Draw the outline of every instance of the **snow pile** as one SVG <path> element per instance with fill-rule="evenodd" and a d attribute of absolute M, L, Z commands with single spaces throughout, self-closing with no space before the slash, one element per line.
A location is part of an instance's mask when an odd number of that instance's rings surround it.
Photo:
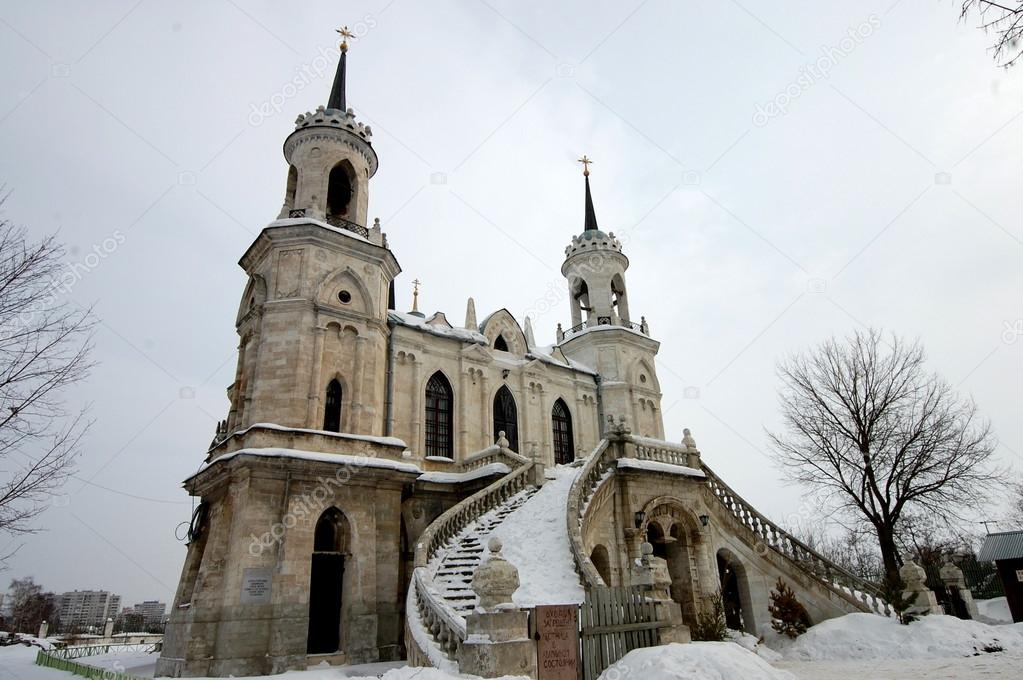
<path fill-rule="evenodd" d="M 633 650 L 618 662 L 607 669 L 600 676 L 602 680 L 619 680 L 623 678 L 639 678 L 649 680 L 795 680 L 795 676 L 786 671 L 774 668 L 758 656 L 731 642 L 698 642 L 687 644 L 673 644 Z"/>
<path fill-rule="evenodd" d="M 1006 598 L 1005 596 L 986 600 L 976 600 L 976 603 L 980 619 L 987 623 L 997 624 L 1002 623 L 1012 623 L 1012 617 Z"/>
<path fill-rule="evenodd" d="M 404 666 L 399 668 L 393 668 L 380 675 L 362 676 L 345 676 L 352 680 L 375 680 L 379 678 L 383 680 L 433 680 L 474 680 L 478 676 L 453 674 L 435 668 L 425 667 L 414 667 Z M 524 676 L 500 676 L 497 680 L 529 680 Z M 309 671 L 300 671 L 302 680 L 310 679 Z M 330 677 L 336 680 L 338 668 L 334 667 Z M 271 676 L 277 678 L 282 676 Z"/>
<path fill-rule="evenodd" d="M 0 647 L 17 645 L 22 646 L 40 648 L 44 650 L 52 650 L 54 646 L 51 640 L 36 637 L 31 635 L 20 633 L 11 633 L 0 631 Z"/>
<path fill-rule="evenodd" d="M 796 661 L 914 659 L 963 657 L 988 652 L 1007 650 L 1023 650 L 1023 625 L 1005 626 L 994 626 L 943 615 L 927 615 L 905 627 L 892 619 L 864 613 L 855 613 L 818 623 L 784 649 L 783 658 Z"/>
<path fill-rule="evenodd" d="M 728 635 L 730 640 L 747 650 L 752 652 L 769 662 L 779 661 L 783 658 L 781 654 L 774 650 L 762 644 L 760 639 L 746 632 L 728 629 Z"/>
<path fill-rule="evenodd" d="M 574 567 L 566 523 L 567 498 L 572 483 L 582 468 L 558 466 L 547 471 L 548 476 L 553 475 L 534 496 L 509 516 L 492 534 L 503 542 L 502 555 L 519 570 L 520 587 L 513 595 L 513 603 L 524 608 L 546 604 L 564 604 L 581 603 L 584 598 L 584 591 Z"/>

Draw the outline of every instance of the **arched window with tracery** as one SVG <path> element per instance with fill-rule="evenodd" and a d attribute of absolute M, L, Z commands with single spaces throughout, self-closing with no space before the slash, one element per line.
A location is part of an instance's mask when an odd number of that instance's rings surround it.
<path fill-rule="evenodd" d="M 564 465 L 573 462 L 573 435 L 571 415 L 565 402 L 560 398 L 555 401 L 552 411 L 552 428 L 554 455 L 555 463 Z"/>
<path fill-rule="evenodd" d="M 493 432 L 495 437 L 503 431 L 509 443 L 509 447 L 512 451 L 519 452 L 519 445 L 517 433 L 517 410 L 514 398 L 507 386 L 502 386 L 495 396 L 493 408 L 493 419 L 494 423 Z"/>
<path fill-rule="evenodd" d="M 323 430 L 333 432 L 341 432 L 341 424 L 342 390 L 340 382 L 334 378 L 328 385 L 325 398 L 324 417 Z"/>
<path fill-rule="evenodd" d="M 425 399 L 425 448 L 427 456 L 453 457 L 453 441 L 452 437 L 453 423 L 453 399 L 452 390 L 448 381 L 441 372 L 436 372 L 427 383 Z"/>

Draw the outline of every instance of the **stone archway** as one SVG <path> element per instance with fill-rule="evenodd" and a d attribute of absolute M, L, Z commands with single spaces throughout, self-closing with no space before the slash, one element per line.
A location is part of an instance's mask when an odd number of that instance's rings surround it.
<path fill-rule="evenodd" d="M 725 611 L 726 624 L 730 629 L 745 631 L 754 635 L 757 629 L 752 610 L 752 604 L 748 580 L 745 567 L 737 557 L 727 548 L 719 549 L 716 556 L 720 585 L 720 591 Z"/>
<path fill-rule="evenodd" d="M 655 555 L 666 560 L 671 581 L 670 592 L 672 599 L 680 605 L 684 621 L 689 625 L 694 625 L 699 610 L 700 596 L 699 559 L 703 546 L 703 539 L 694 516 L 684 508 L 680 502 L 674 499 L 660 498 L 649 504 L 646 509 L 645 540 L 651 543 Z"/>

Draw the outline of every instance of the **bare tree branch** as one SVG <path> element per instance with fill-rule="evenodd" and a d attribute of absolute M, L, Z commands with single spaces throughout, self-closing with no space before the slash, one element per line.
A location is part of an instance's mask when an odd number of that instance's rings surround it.
<path fill-rule="evenodd" d="M 996 40 L 992 48 L 994 59 L 1007 68 L 1014 65 L 1023 55 L 1020 43 L 1023 32 L 1023 0 L 995 2 L 988 0 L 963 0 L 959 17 L 963 20 L 974 13 L 980 17 L 980 29 L 995 34 Z"/>
<path fill-rule="evenodd" d="M 793 355 L 779 363 L 778 374 L 783 384 L 779 394 L 784 426 L 781 432 L 769 433 L 776 459 L 790 480 L 808 486 L 836 509 L 869 524 L 877 538 L 886 573 L 896 572 L 899 565 L 897 542 L 901 520 L 913 513 L 925 512 L 938 521 L 960 520 L 962 512 L 983 505 L 990 491 L 1001 484 L 1001 471 L 992 466 L 995 443 L 989 424 L 979 418 L 975 404 L 924 367 L 925 357 L 922 346 L 874 330 L 857 332 L 843 340 L 831 339 L 807 352 Z"/>
<path fill-rule="evenodd" d="M 89 424 L 83 411 L 69 412 L 64 402 L 70 389 L 85 378 L 93 365 L 89 359 L 94 321 L 90 310 L 81 311 L 66 301 L 67 284 L 62 282 L 64 250 L 52 236 L 33 242 L 24 229 L 0 219 L 0 533 L 19 534 L 35 532 L 34 519 L 48 507 L 48 502 L 70 474 Z"/>

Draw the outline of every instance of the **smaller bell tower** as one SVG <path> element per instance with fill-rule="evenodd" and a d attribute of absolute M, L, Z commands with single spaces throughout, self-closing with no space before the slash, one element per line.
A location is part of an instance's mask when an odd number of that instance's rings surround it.
<path fill-rule="evenodd" d="M 655 359 L 660 343 L 651 338 L 645 319 L 636 324 L 631 318 L 625 275 L 630 262 L 613 232 L 599 230 L 592 197 L 589 166 L 594 162 L 584 155 L 579 161 L 584 167 L 585 200 L 584 211 L 584 229 L 565 250 L 566 257 L 561 269 L 568 282 L 572 327 L 558 337 L 559 345 L 565 355 L 599 372 L 600 384 L 598 394 L 603 429 L 607 417 L 625 417 L 635 434 L 663 439 L 664 432 L 660 406 L 661 394 L 655 370 Z"/>
<path fill-rule="evenodd" d="M 307 217 L 324 221 L 334 226 L 367 235 L 368 185 L 378 168 L 378 159 L 370 141 L 372 134 L 371 128 L 356 121 L 354 111 L 347 108 L 345 92 L 348 48 L 347 39 L 353 35 L 345 28 L 338 31 L 342 37 L 340 59 L 327 105 L 318 107 L 314 112 L 298 115 L 296 129 L 284 142 L 284 153 L 289 169 L 285 199 L 279 218 Z"/>

